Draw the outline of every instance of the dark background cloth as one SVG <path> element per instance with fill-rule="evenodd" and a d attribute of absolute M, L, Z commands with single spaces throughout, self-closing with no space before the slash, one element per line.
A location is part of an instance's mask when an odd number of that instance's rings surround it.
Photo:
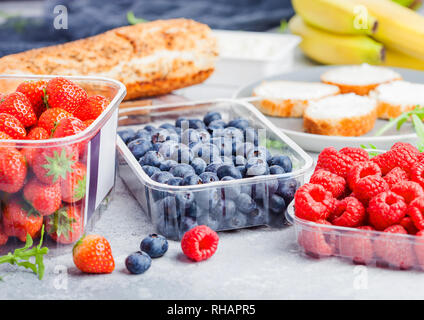
<path fill-rule="evenodd" d="M 0 56 L 23 51 L 34 48 L 66 42 L 94 35 L 119 26 L 128 25 L 127 12 L 132 11 L 136 17 L 148 20 L 178 18 L 190 18 L 208 24 L 211 28 L 220 29 L 254 31 L 264 31 L 280 25 L 281 20 L 287 20 L 294 14 L 290 0 L 47 0 L 43 2 L 45 14 L 41 17 L 25 18 L 17 16 L 8 18 L 5 24 L 0 26 Z M 53 26 L 55 15 L 52 10 L 57 4 L 66 6 L 68 13 L 68 29 L 62 29 L 56 30 Z"/>

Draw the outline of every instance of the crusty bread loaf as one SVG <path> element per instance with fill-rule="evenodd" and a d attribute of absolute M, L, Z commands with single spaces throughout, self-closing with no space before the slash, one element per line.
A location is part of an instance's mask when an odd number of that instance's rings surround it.
<path fill-rule="evenodd" d="M 127 94 L 126 99 L 131 99 L 168 93 L 173 90 L 202 82 L 214 71 L 214 65 L 217 55 L 217 45 L 210 28 L 206 25 L 188 19 L 176 19 L 172 20 L 161 20 L 113 29 L 107 32 L 88 38 L 54 46 L 37 49 L 0 58 L 0 74 L 31 74 L 80 75 L 102 76 L 119 80 L 127 86 Z"/>
<path fill-rule="evenodd" d="M 377 117 L 377 110 L 375 100 L 368 97 L 360 96 L 353 93 L 349 93 L 325 98 L 315 102 L 311 102 L 305 111 L 304 116 L 304 128 L 306 132 L 316 134 L 338 136 L 359 136 L 365 134 L 373 128 Z"/>
<path fill-rule="evenodd" d="M 355 66 L 345 66 L 334 68 L 322 74 L 321 77 L 322 82 L 329 84 L 336 85 L 340 88 L 341 93 L 355 93 L 359 95 L 366 95 L 380 84 L 402 79 L 401 75 L 394 71 L 388 68 L 377 66 L 371 66 L 366 64 Z"/>
<path fill-rule="evenodd" d="M 424 106 L 424 84 L 413 83 L 405 81 L 397 81 L 380 85 L 373 91 L 369 95 L 377 100 L 377 114 L 379 118 L 386 119 L 394 118 L 402 114 L 403 112 L 413 110 L 417 105 Z"/>
<path fill-rule="evenodd" d="M 338 87 L 320 83 L 288 81 L 265 81 L 255 88 L 253 90 L 252 95 L 264 98 L 256 104 L 261 111 L 267 115 L 279 117 L 302 117 L 305 109 L 310 101 L 315 101 L 328 96 L 334 95 L 339 93 Z"/>

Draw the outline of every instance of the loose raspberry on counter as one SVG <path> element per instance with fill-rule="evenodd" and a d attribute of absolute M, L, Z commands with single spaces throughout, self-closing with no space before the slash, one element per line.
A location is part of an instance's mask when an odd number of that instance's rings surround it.
<path fill-rule="evenodd" d="M 325 190 L 324 186 L 309 183 L 304 185 L 298 189 L 295 195 L 295 202 L 296 216 L 302 219 L 313 221 L 324 220 L 329 217 L 333 210 L 334 210 L 335 200 L 330 192 Z"/>
<path fill-rule="evenodd" d="M 307 254 L 312 256 L 318 258 L 322 256 L 331 256 L 334 252 L 335 238 L 329 234 L 331 231 L 323 226 L 318 226 L 312 230 L 307 229 L 303 229 L 298 236 L 298 242 L 300 246 L 302 246 Z M 331 223 L 325 220 L 317 220 L 316 223 L 322 225 L 331 225 Z"/>
<path fill-rule="evenodd" d="M 356 197 L 363 203 L 367 204 L 370 199 L 379 194 L 390 189 L 386 181 L 380 176 L 376 175 L 371 176 L 367 176 L 362 178 L 357 181 L 353 189 Z"/>
<path fill-rule="evenodd" d="M 347 180 L 349 187 L 353 190 L 360 179 L 369 176 L 375 176 L 373 175 L 381 176 L 381 170 L 376 163 L 369 161 L 365 161 L 367 162 L 359 162 L 353 165 L 348 172 L 347 176 Z"/>
<path fill-rule="evenodd" d="M 181 246 L 184 254 L 189 258 L 197 262 L 208 259 L 215 253 L 218 247 L 219 238 L 216 232 L 210 228 L 204 225 L 200 225 L 191 229 L 185 233 L 181 241 Z"/>
<path fill-rule="evenodd" d="M 408 208 L 407 213 L 408 215 L 412 220 L 415 226 L 418 230 L 424 230 L 424 196 L 417 198 L 411 202 Z"/>
<path fill-rule="evenodd" d="M 367 211 L 369 215 L 369 223 L 373 226 L 378 230 L 383 230 L 392 225 L 398 224 L 405 215 L 406 214 L 407 206 L 403 198 L 395 193 L 391 191 L 387 191 L 381 193 L 374 197 L 369 201 L 369 205 Z"/>
<path fill-rule="evenodd" d="M 335 225 L 339 226 L 350 227 L 356 227 L 361 225 L 365 221 L 366 215 L 365 209 L 360 201 L 353 197 L 347 197 L 342 200 L 337 202 L 335 209 L 331 216 L 332 218 L 331 222 Z"/>
<path fill-rule="evenodd" d="M 384 260 L 391 265 L 398 268 L 403 269 L 409 269 L 414 265 L 415 259 L 411 244 L 403 239 L 399 237 L 399 239 L 394 238 L 392 235 L 386 234 L 381 234 L 374 242 L 374 248 L 376 255 Z M 384 233 L 396 234 L 400 234 L 407 235 L 405 228 L 400 225 L 396 224 L 384 229 Z"/>
<path fill-rule="evenodd" d="M 347 233 L 350 236 L 344 235 L 339 238 L 339 254 L 344 257 L 352 259 L 353 263 L 364 264 L 368 264 L 372 262 L 373 256 L 373 252 L 372 235 L 368 233 L 360 233 L 352 231 L 353 232 Z M 375 231 L 375 229 L 370 226 L 363 226 L 356 228 L 358 229 L 368 231 Z"/>
<path fill-rule="evenodd" d="M 344 194 L 346 190 L 346 183 L 345 179 L 335 174 L 330 172 L 323 169 L 319 169 L 311 176 L 310 183 L 322 185 L 326 190 L 332 193 L 333 197 L 338 198 Z"/>
<path fill-rule="evenodd" d="M 357 162 L 369 161 L 369 156 L 367 151 L 362 148 L 344 147 L 346 148 L 342 148 L 339 152 L 348 156 L 354 161 Z"/>
<path fill-rule="evenodd" d="M 408 175 L 404 170 L 399 167 L 395 167 L 383 177 L 390 187 L 402 181 L 407 181 L 408 179 Z"/>
<path fill-rule="evenodd" d="M 418 183 L 411 181 L 402 181 L 392 186 L 391 191 L 401 196 L 405 200 L 406 204 L 408 204 L 416 198 L 424 196 L 424 192 L 422 188 Z"/>
<path fill-rule="evenodd" d="M 325 148 L 318 157 L 317 165 L 316 170 L 320 169 L 324 169 L 340 176 L 346 178 L 348 172 L 350 168 L 355 162 L 348 156 L 344 154 L 340 153 L 334 148 Z"/>

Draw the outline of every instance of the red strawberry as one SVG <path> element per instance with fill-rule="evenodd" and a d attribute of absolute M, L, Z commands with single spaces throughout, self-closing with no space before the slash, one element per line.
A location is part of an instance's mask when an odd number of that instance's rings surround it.
<path fill-rule="evenodd" d="M 44 140 L 49 138 L 50 136 L 49 134 L 44 128 L 40 127 L 33 127 L 28 133 L 26 138 L 30 140 Z"/>
<path fill-rule="evenodd" d="M 44 216 L 52 214 L 57 210 L 58 210 L 61 204 L 61 190 L 59 184 L 49 185 L 40 182 L 35 178 L 33 178 L 27 182 L 24 188 L 24 196 L 26 200 L 30 203 L 37 212 Z"/>
<path fill-rule="evenodd" d="M 71 203 L 81 200 L 85 196 L 86 188 L 86 174 L 87 172 L 86 167 L 84 164 L 77 162 L 72 166 L 72 172 L 69 172 L 66 177 L 61 183 L 62 200 L 66 202 Z"/>
<path fill-rule="evenodd" d="M 49 108 L 61 108 L 70 113 L 72 113 L 85 102 L 88 97 L 86 91 L 81 87 L 75 83 L 67 79 L 60 77 L 52 79 L 48 83 L 46 89 L 46 100 L 48 104 Z"/>
<path fill-rule="evenodd" d="M 75 245 L 73 249 L 73 259 L 77 268 L 83 272 L 88 273 L 112 273 L 115 267 L 115 264 L 109 242 L 103 237 L 99 235 L 88 235 L 81 238 Z"/>
<path fill-rule="evenodd" d="M 19 191 L 22 187 L 26 178 L 27 170 L 25 159 L 23 155 L 15 148 L 0 148 L 0 190 L 5 192 L 12 193 Z"/>
<path fill-rule="evenodd" d="M 73 112 L 74 116 L 75 116 L 81 120 L 84 121 L 92 119 L 96 119 L 106 109 L 110 102 L 108 99 L 100 95 L 96 95 L 90 97 L 78 108 Z"/>
<path fill-rule="evenodd" d="M 44 94 L 47 85 L 47 81 L 41 80 L 37 81 L 26 81 L 22 83 L 17 87 L 16 91 L 23 93 L 27 97 L 30 102 L 37 117 L 37 119 L 46 108 L 44 101 Z"/>
<path fill-rule="evenodd" d="M 43 217 L 40 215 L 27 204 L 23 201 L 20 201 L 16 199 L 11 199 L 6 205 L 3 211 L 3 222 L 4 232 L 9 236 L 15 236 L 21 241 L 25 242 L 27 233 L 33 238 L 33 239 L 38 236 L 43 223 Z"/>
<path fill-rule="evenodd" d="M 13 139 L 24 139 L 26 136 L 26 132 L 25 128 L 18 119 L 11 115 L 6 113 L 0 113 L 0 131 L 1 131 L 7 134 Z"/>
<path fill-rule="evenodd" d="M 5 133 L 0 131 L 0 140 L 10 140 L 12 139 L 9 135 Z M 15 145 L 15 143 L 8 142 L 7 146 L 10 147 L 14 147 Z"/>
<path fill-rule="evenodd" d="M 87 128 L 96 120 L 94 119 L 89 119 L 91 120 L 87 120 L 83 121 L 83 122 Z"/>
<path fill-rule="evenodd" d="M 72 171 L 72 167 L 78 160 L 78 149 L 73 145 L 66 145 L 62 147 L 53 147 L 40 149 L 35 156 L 32 162 L 32 168 L 34 173 L 41 182 L 48 184 L 53 184 L 58 183 L 65 179 L 68 173 Z"/>
<path fill-rule="evenodd" d="M 77 118 L 73 117 L 69 117 L 61 120 L 53 131 L 53 138 L 58 138 L 75 135 L 83 131 L 86 127 L 84 123 L 80 120 Z M 80 154 L 83 154 L 84 150 L 85 150 L 86 142 L 82 142 L 75 145 L 78 149 Z"/>
<path fill-rule="evenodd" d="M 22 93 L 18 92 L 13 93 L 8 95 L 0 104 L 0 113 L 6 113 L 12 115 L 21 122 L 23 126 L 28 127 L 34 125 L 37 121 L 37 117 L 30 102 L 26 96 Z"/>
<path fill-rule="evenodd" d="M 83 231 L 82 219 L 80 211 L 76 206 L 66 206 L 59 209 L 53 214 L 46 217 L 46 228 L 49 235 L 53 240 L 59 243 L 68 244 L 72 243 L 78 240 L 81 235 Z"/>
<path fill-rule="evenodd" d="M 72 117 L 72 114 L 60 108 L 51 108 L 42 113 L 38 121 L 38 126 L 43 128 L 47 131 L 49 135 L 51 135 L 53 130 L 56 126 L 62 119 Z"/>

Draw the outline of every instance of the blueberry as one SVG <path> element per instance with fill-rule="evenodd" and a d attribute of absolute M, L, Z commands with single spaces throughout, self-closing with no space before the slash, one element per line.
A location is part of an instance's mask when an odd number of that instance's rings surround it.
<path fill-rule="evenodd" d="M 176 194 L 177 204 L 178 202 L 178 207 L 182 209 L 188 209 L 193 206 L 195 198 L 193 193 L 190 191 L 183 191 Z"/>
<path fill-rule="evenodd" d="M 194 174 L 193 175 L 189 175 L 184 177 L 182 183 L 183 186 L 192 185 L 196 185 L 201 184 L 203 183 L 200 177 Z"/>
<path fill-rule="evenodd" d="M 237 210 L 236 205 L 234 201 L 229 199 L 225 199 L 218 202 L 218 203 L 211 211 L 211 215 L 215 218 L 219 220 L 222 220 L 222 218 L 226 219 L 233 216 L 236 212 Z"/>
<path fill-rule="evenodd" d="M 226 139 L 223 137 L 215 137 L 211 139 L 210 142 L 217 147 L 220 152 L 220 155 L 223 156 L 231 156 L 232 154 L 232 143 L 231 139 Z"/>
<path fill-rule="evenodd" d="M 167 182 L 168 185 L 175 186 L 181 186 L 182 181 L 183 179 L 179 177 L 172 177 L 174 178 L 170 178 Z"/>
<path fill-rule="evenodd" d="M 208 190 L 204 190 L 196 192 L 195 196 L 197 205 L 204 211 L 208 212 L 217 206 L 217 205 L 221 199 L 220 193 L 219 193 L 217 189 L 206 189 Z"/>
<path fill-rule="evenodd" d="M 271 156 L 270 152 L 264 147 L 260 146 L 252 149 L 248 152 L 246 157 L 248 160 L 253 157 L 260 158 L 266 161 L 266 162 L 270 161 L 271 157 Z"/>
<path fill-rule="evenodd" d="M 150 234 L 149 236 L 143 239 L 140 245 L 140 249 L 141 251 L 146 253 L 152 258 L 157 258 L 162 256 L 167 252 L 168 248 L 168 242 L 166 238 L 160 235 L 156 234 Z"/>
<path fill-rule="evenodd" d="M 222 156 L 220 157 L 222 158 L 220 158 L 223 164 L 227 165 L 234 166 L 232 157 Z"/>
<path fill-rule="evenodd" d="M 233 162 L 235 166 L 245 166 L 247 164 L 247 160 L 242 156 L 238 155 L 233 158 L 234 159 Z"/>
<path fill-rule="evenodd" d="M 263 182 L 259 182 L 254 185 L 252 185 L 252 192 L 251 196 L 256 200 L 259 200 L 267 198 L 267 195 L 270 195 L 275 193 L 278 188 L 279 185 L 278 180 L 274 179 L 270 179 L 268 180 Z"/>
<path fill-rule="evenodd" d="M 228 217 L 225 221 L 225 226 L 228 228 L 236 228 L 234 229 L 245 227 L 247 224 L 247 217 L 243 214 L 239 212 L 238 211 L 235 215 Z"/>
<path fill-rule="evenodd" d="M 143 165 L 149 165 L 157 167 L 159 167 L 161 163 L 165 160 L 162 154 L 156 151 L 149 151 L 140 159 L 140 163 Z"/>
<path fill-rule="evenodd" d="M 269 209 L 276 213 L 280 213 L 284 212 L 286 208 L 286 204 L 284 198 L 276 194 L 272 194 L 269 200 Z"/>
<path fill-rule="evenodd" d="M 285 172 L 291 172 L 292 170 L 292 163 L 289 157 L 284 155 L 280 155 L 278 156 L 274 156 L 270 159 L 269 163 L 271 166 L 276 165 L 277 165 L 283 168 Z"/>
<path fill-rule="evenodd" d="M 147 253 L 138 251 L 132 254 L 127 257 L 125 261 L 125 264 L 128 271 L 133 274 L 141 274 L 148 270 L 150 268 L 151 264 L 151 258 Z"/>
<path fill-rule="evenodd" d="M 174 132 L 170 132 L 168 136 L 166 137 L 166 141 L 173 141 L 178 143 L 179 141 L 180 143 L 180 138 L 179 134 L 178 134 Z"/>
<path fill-rule="evenodd" d="M 151 179 L 159 183 L 163 183 L 166 184 L 169 179 L 173 178 L 173 175 L 171 173 L 167 172 L 156 172 L 158 173 L 154 173 L 151 177 Z"/>
<path fill-rule="evenodd" d="M 285 172 L 283 168 L 277 165 L 273 165 L 269 167 L 269 170 L 271 175 L 280 174 L 284 174 Z"/>
<path fill-rule="evenodd" d="M 266 220 L 265 212 L 264 211 L 261 207 L 257 207 L 255 210 L 248 214 L 247 219 L 248 217 L 248 223 L 253 226 L 256 226 L 265 224 Z"/>
<path fill-rule="evenodd" d="M 188 118 L 184 117 L 180 117 L 176 120 L 175 125 L 178 128 L 187 128 L 189 127 L 188 122 Z"/>
<path fill-rule="evenodd" d="M 248 177 L 264 175 L 268 174 L 269 170 L 268 164 L 265 160 L 261 158 L 252 157 L 247 161 L 246 168 L 246 176 Z"/>
<path fill-rule="evenodd" d="M 228 127 L 234 127 L 244 131 L 245 129 L 249 127 L 249 123 L 246 119 L 241 118 L 232 120 L 228 123 Z"/>
<path fill-rule="evenodd" d="M 208 130 L 213 136 L 218 137 L 216 136 L 221 136 L 225 127 L 226 123 L 224 121 L 220 120 L 213 120 L 208 126 Z"/>
<path fill-rule="evenodd" d="M 187 146 L 183 144 L 180 144 L 176 146 L 171 147 L 174 149 L 171 152 L 170 158 L 175 161 L 179 163 L 190 164 L 193 159 L 193 152 Z"/>
<path fill-rule="evenodd" d="M 193 168 L 190 165 L 186 164 L 178 164 L 176 165 L 170 169 L 170 172 L 173 176 L 183 178 L 187 176 L 195 174 L 195 172 Z"/>
<path fill-rule="evenodd" d="M 204 184 L 214 182 L 219 180 L 218 176 L 214 173 L 210 172 L 205 172 L 199 175 L 200 178 Z"/>
<path fill-rule="evenodd" d="M 219 179 L 221 179 L 226 176 L 228 176 L 232 177 L 236 179 L 241 179 L 242 177 L 242 176 L 239 170 L 237 169 L 232 165 L 226 165 L 224 164 L 217 169 L 217 175 Z"/>
<path fill-rule="evenodd" d="M 163 196 L 162 198 L 155 202 L 154 206 L 154 210 L 157 214 L 160 220 L 164 219 L 168 221 L 175 220 L 179 218 L 181 214 L 181 212 L 177 202 L 176 197 L 169 195 L 167 196 Z"/>
<path fill-rule="evenodd" d="M 142 157 L 149 151 L 153 148 L 152 143 L 146 140 L 142 139 L 137 139 L 130 142 L 129 141 L 128 147 L 131 152 L 138 161 L 141 157 Z"/>
<path fill-rule="evenodd" d="M 187 216 L 185 217 L 183 217 L 181 224 L 181 231 L 184 233 L 190 230 L 198 225 L 195 218 L 194 218 Z"/>
<path fill-rule="evenodd" d="M 186 145 L 188 145 L 191 143 L 196 143 L 200 141 L 200 137 L 198 132 L 196 130 L 192 129 L 188 129 L 184 131 L 183 132 L 181 136 L 181 142 Z"/>
<path fill-rule="evenodd" d="M 168 136 L 170 134 L 168 130 L 164 129 L 158 129 L 153 132 L 151 138 L 152 143 L 162 143 L 166 141 Z"/>
<path fill-rule="evenodd" d="M 167 129 L 169 131 L 176 132 L 176 127 L 170 123 L 165 123 L 161 125 L 160 126 L 159 128 Z"/>
<path fill-rule="evenodd" d="M 177 142 L 170 140 L 172 141 L 167 141 L 161 144 L 161 145 L 158 151 L 159 152 L 167 159 L 169 159 L 170 158 L 173 151 L 177 148 L 179 148 L 179 144 Z"/>
<path fill-rule="evenodd" d="M 222 118 L 221 114 L 217 112 L 209 112 L 204 116 L 203 120 L 204 124 L 208 126 L 210 125 L 210 123 L 216 120 L 221 120 Z"/>
<path fill-rule="evenodd" d="M 240 187 L 237 185 L 233 185 L 231 186 L 227 186 L 222 188 L 221 192 L 224 199 L 230 199 L 235 200 L 240 194 Z M 226 176 L 222 178 L 221 181 L 231 181 L 236 180 L 235 178 L 228 176 Z"/>
<path fill-rule="evenodd" d="M 155 151 L 159 151 L 159 150 L 162 145 L 162 143 L 157 143 L 153 144 L 152 150 Z"/>
<path fill-rule="evenodd" d="M 237 197 L 236 202 L 237 209 L 241 212 L 245 214 L 249 214 L 250 213 L 254 210 L 256 209 L 256 203 L 248 194 L 242 193 Z"/>
<path fill-rule="evenodd" d="M 207 144 L 203 144 L 193 152 L 195 157 L 199 157 L 203 159 L 207 164 L 209 164 L 214 161 L 214 160 L 220 156 L 220 152 L 218 148 L 214 145 L 210 143 L 205 143 Z"/>
<path fill-rule="evenodd" d="M 188 120 L 189 126 L 189 128 L 196 129 L 206 129 L 205 123 L 202 120 L 198 119 L 190 119 Z"/>
<path fill-rule="evenodd" d="M 208 131 L 204 129 L 198 129 L 197 131 L 198 133 L 200 142 L 204 143 L 208 143 L 210 140 L 210 135 Z"/>
<path fill-rule="evenodd" d="M 249 127 L 244 130 L 244 135 L 245 141 L 250 143 L 256 146 L 259 144 L 259 140 L 258 133 L 257 129 L 256 129 Z"/>
<path fill-rule="evenodd" d="M 247 170 L 245 166 L 243 165 L 239 165 L 241 166 L 236 166 L 236 169 L 239 170 L 239 171 L 242 176 L 242 177 L 246 177 L 246 172 Z"/>
<path fill-rule="evenodd" d="M 155 127 L 151 125 L 148 125 L 144 127 L 144 130 L 151 132 L 154 132 L 152 131 L 157 130 L 156 127 Z"/>
<path fill-rule="evenodd" d="M 135 133 L 133 129 L 127 129 L 119 131 L 118 130 L 118 134 L 124 142 L 125 143 L 127 144 L 130 141 L 134 139 Z"/>
<path fill-rule="evenodd" d="M 222 136 L 226 139 L 231 139 L 232 143 L 233 142 L 237 141 L 244 142 L 244 136 L 243 132 L 239 129 L 234 127 L 226 127 L 228 128 L 224 129 L 223 134 Z"/>
<path fill-rule="evenodd" d="M 218 168 L 222 166 L 224 164 L 221 162 L 214 162 L 208 165 L 207 166 L 205 170 L 205 172 L 210 172 L 217 173 Z"/>
<path fill-rule="evenodd" d="M 209 227 L 213 230 L 218 230 L 220 224 L 220 220 L 214 217 L 207 214 L 203 215 L 198 218 L 197 219 L 197 223 L 200 225 L 205 225 Z"/>
<path fill-rule="evenodd" d="M 168 171 L 173 167 L 178 164 L 176 161 L 172 160 L 166 160 L 160 164 L 159 169 L 163 171 Z"/>
<path fill-rule="evenodd" d="M 287 205 L 288 204 L 293 200 L 295 192 L 299 186 L 297 181 L 294 179 L 288 179 L 290 180 L 285 180 L 279 181 L 279 185 L 276 193 L 284 198 L 284 199 Z"/>
<path fill-rule="evenodd" d="M 199 175 L 205 172 L 206 167 L 206 163 L 203 159 L 199 158 L 195 158 L 191 163 L 191 165 L 193 168 L 196 174 Z"/>
<path fill-rule="evenodd" d="M 147 165 L 143 165 L 142 168 L 149 177 L 152 177 L 153 174 L 160 172 L 160 169 L 159 168 Z"/>
<path fill-rule="evenodd" d="M 252 143 L 248 142 L 244 142 L 246 143 L 242 143 L 237 146 L 236 153 L 235 155 L 237 156 L 241 156 L 245 158 L 246 158 L 249 152 L 255 148 L 255 147 Z"/>

